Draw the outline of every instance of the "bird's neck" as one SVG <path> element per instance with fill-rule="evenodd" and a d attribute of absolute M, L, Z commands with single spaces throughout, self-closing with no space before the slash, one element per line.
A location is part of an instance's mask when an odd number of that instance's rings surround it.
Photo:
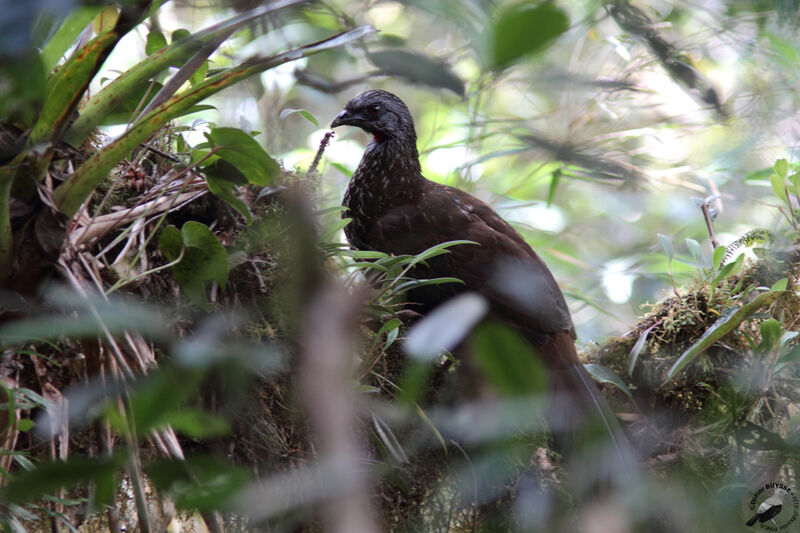
<path fill-rule="evenodd" d="M 415 140 L 402 141 L 391 138 L 382 138 L 369 144 L 358 167 L 352 177 L 345 196 L 345 204 L 350 210 L 350 217 L 378 217 L 391 207 L 412 201 L 418 195 L 421 184 L 426 180 L 422 175 Z"/>

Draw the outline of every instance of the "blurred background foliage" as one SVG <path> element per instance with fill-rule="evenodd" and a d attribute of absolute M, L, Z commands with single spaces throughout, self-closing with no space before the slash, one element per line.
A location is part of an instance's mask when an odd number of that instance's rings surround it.
<path fill-rule="evenodd" d="M 0 488 L 0 522 L 6 530 L 164 528 L 368 531 L 633 531 L 705 531 L 744 526 L 753 492 L 769 481 L 796 487 L 798 404 L 796 253 L 800 177 L 796 160 L 797 6 L 794 2 L 586 1 L 331 1 L 105 2 L 0 0 L 0 378 Z M 351 97 L 368 88 L 384 88 L 402 96 L 415 118 L 424 175 L 478 195 L 511 221 L 549 265 L 566 294 L 592 375 L 602 383 L 643 454 L 643 470 L 597 502 L 581 495 L 599 453 L 564 473 L 538 420 L 548 377 L 535 360 L 510 357 L 530 350 L 500 324 L 481 324 L 469 338 L 477 362 L 496 397 L 469 397 L 455 356 L 440 357 L 483 316 L 479 305 L 465 299 L 409 332 L 398 310 L 409 267 L 457 242 L 409 258 L 352 252 L 343 243 L 340 198 L 369 138 L 353 128 L 326 137 L 327 125 Z M 334 365 L 319 353 L 339 354 Z"/>

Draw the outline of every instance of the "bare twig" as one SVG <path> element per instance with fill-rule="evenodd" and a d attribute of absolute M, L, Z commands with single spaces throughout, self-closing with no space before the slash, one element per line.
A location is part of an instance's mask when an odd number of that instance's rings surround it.
<path fill-rule="evenodd" d="M 708 230 L 712 246 L 715 250 L 719 245 L 713 227 L 713 223 L 710 211 L 710 203 L 716 198 L 712 196 L 712 197 L 706 199 L 701 205 L 701 207 Z"/>

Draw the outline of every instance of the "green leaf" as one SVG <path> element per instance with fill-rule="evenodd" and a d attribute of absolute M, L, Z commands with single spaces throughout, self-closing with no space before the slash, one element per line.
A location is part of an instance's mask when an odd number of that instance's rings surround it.
<path fill-rule="evenodd" d="M 773 318 L 771 318 L 761 323 L 759 327 L 762 340 L 756 350 L 760 353 L 770 353 L 778 344 L 782 334 L 782 328 L 779 322 Z"/>
<path fill-rule="evenodd" d="M 453 240 L 436 245 L 431 247 L 417 255 L 409 262 L 409 267 L 413 266 L 419 263 L 443 254 L 449 253 L 448 247 L 449 248 L 453 246 L 465 244 L 474 245 L 480 245 L 477 242 L 468 240 Z"/>
<path fill-rule="evenodd" d="M 191 266 L 191 272 L 201 275 L 204 279 L 217 281 L 221 287 L 225 288 L 228 274 L 227 263 L 227 255 L 224 248 L 208 227 L 201 223 L 193 221 L 189 221 L 184 224 L 181 231 L 183 242 L 189 251 L 196 249 L 199 253 L 196 261 L 190 261 L 197 264 Z M 181 262 L 186 262 L 186 258 Z M 186 267 L 190 267 L 187 263 Z"/>
<path fill-rule="evenodd" d="M 172 32 L 171 39 L 172 43 L 191 36 L 191 34 L 189 30 L 182 28 L 176 30 Z"/>
<path fill-rule="evenodd" d="M 214 129 L 205 134 L 211 145 L 217 148 L 216 155 L 236 167 L 247 179 L 250 183 L 263 186 L 268 186 L 273 184 L 280 171 L 279 165 L 272 159 L 255 139 L 243 131 L 236 128 L 223 127 Z"/>
<path fill-rule="evenodd" d="M 488 322 L 480 325 L 476 328 L 471 337 L 475 361 L 482 372 L 499 392 L 510 396 L 539 394 L 547 391 L 547 371 L 542 361 L 535 353 L 534 349 L 521 335 L 511 328 L 501 323 Z"/>
<path fill-rule="evenodd" d="M 646 340 L 649 334 L 658 324 L 658 321 L 642 332 L 630 352 L 630 359 L 628 371 L 628 375 L 632 375 L 639 356 L 646 343 Z"/>
<path fill-rule="evenodd" d="M 629 398 L 633 399 L 631 391 L 625 383 L 615 372 L 603 366 L 595 364 L 585 364 L 584 366 L 588 373 L 597 381 L 601 383 L 609 383 L 614 385 L 626 394 Z"/>
<path fill-rule="evenodd" d="M 300 109 L 286 108 L 280 114 L 279 119 L 283 120 L 287 117 L 293 114 L 297 114 L 299 115 L 312 124 L 318 127 L 320 126 L 316 118 L 308 111 L 304 109 Z"/>
<path fill-rule="evenodd" d="M 714 250 L 712 259 L 713 269 L 716 271 L 718 271 L 724 258 L 726 251 L 726 247 L 721 245 Z"/>
<path fill-rule="evenodd" d="M 702 250 L 701 246 L 699 242 L 695 240 L 690 238 L 686 238 L 685 241 L 688 250 L 694 262 L 699 265 L 702 255 Z"/>
<path fill-rule="evenodd" d="M 175 226 L 171 225 L 164 228 L 161 233 L 159 239 L 159 249 L 169 261 L 175 261 L 180 255 L 183 245 L 181 233 Z"/>
<path fill-rule="evenodd" d="M 31 430 L 35 424 L 33 420 L 29 419 L 19 419 L 16 424 L 16 429 L 22 432 L 27 432 Z"/>
<path fill-rule="evenodd" d="M 174 226 L 169 226 L 162 231 L 159 240 L 159 249 L 170 262 L 178 259 L 181 249 L 185 248 L 183 257 L 180 262 L 172 267 L 173 272 L 178 282 L 185 293 L 191 300 L 205 309 L 209 309 L 205 287 L 207 282 L 216 281 L 223 289 L 227 283 L 228 271 L 227 253 L 222 245 L 209 229 L 204 224 L 190 220 L 184 224 L 179 234 Z"/>
<path fill-rule="evenodd" d="M 775 172 L 782 180 L 786 178 L 788 174 L 789 166 L 787 160 L 783 158 L 776 160 L 774 167 Z"/>
<path fill-rule="evenodd" d="M 243 201 L 236 196 L 233 190 L 236 185 L 234 183 L 224 179 L 212 177 L 207 175 L 206 182 L 210 191 L 215 195 L 224 201 L 238 212 L 245 217 L 248 225 L 252 223 L 252 215 L 249 209 Z"/>
<path fill-rule="evenodd" d="M 59 210 L 68 216 L 74 215 L 99 182 L 106 177 L 109 170 L 162 126 L 204 99 L 237 82 L 264 71 L 295 60 L 351 43 L 375 31 L 372 27 L 362 26 L 321 41 L 286 51 L 277 55 L 266 57 L 257 57 L 205 79 L 202 83 L 196 85 L 173 96 L 134 123 L 125 133 L 104 147 L 85 162 L 64 182 L 55 189 L 54 196 Z M 286 6 L 289 0 L 283 2 L 277 1 L 262 8 L 266 9 L 280 4 Z M 108 94 L 107 98 L 112 98 L 114 94 Z M 290 0 L 295 3 L 300 0 Z"/>
<path fill-rule="evenodd" d="M 0 489 L 0 500 L 12 503 L 19 503 L 30 502 L 46 495 L 51 494 L 63 487 L 71 487 L 92 481 L 99 477 L 115 472 L 125 463 L 126 455 L 117 454 L 113 456 L 92 458 L 78 457 L 72 458 L 67 461 L 53 461 L 37 463 L 35 470 L 20 472 L 8 482 L 6 486 Z"/>
<path fill-rule="evenodd" d="M 723 266 L 720 270 L 718 274 L 712 283 L 715 287 L 717 283 L 718 283 L 737 273 L 742 267 L 744 263 L 745 255 L 741 253 L 736 259 L 736 260 Z"/>
<path fill-rule="evenodd" d="M 395 292 L 400 292 L 426 286 L 453 283 L 464 284 L 463 280 L 452 277 L 445 277 L 441 278 L 421 279 L 411 279 L 396 286 L 395 288 Z"/>
<path fill-rule="evenodd" d="M 560 168 L 553 171 L 551 175 L 551 178 L 548 190 L 547 200 L 546 204 L 548 208 L 551 206 L 562 174 Z"/>
<path fill-rule="evenodd" d="M 145 52 L 148 56 L 150 56 L 167 46 L 167 42 L 166 38 L 162 32 L 158 31 L 152 31 L 148 33 L 146 41 Z"/>
<path fill-rule="evenodd" d="M 29 143 L 34 144 L 48 141 L 58 136 L 72 118 L 72 114 L 78 104 L 90 82 L 110 52 L 122 36 L 116 31 L 109 31 L 100 35 L 85 45 L 67 61 L 61 67 L 48 82 L 48 93 L 37 122 L 34 126 L 30 136 Z"/>
<path fill-rule="evenodd" d="M 664 251 L 669 261 L 671 262 L 674 256 L 674 247 L 671 239 L 669 236 L 659 233 L 658 232 L 657 237 L 660 245 Z"/>
<path fill-rule="evenodd" d="M 158 371 L 138 380 L 134 385 L 129 400 L 129 414 L 132 416 L 137 435 L 145 435 L 154 429 L 165 426 L 171 422 L 173 416 L 180 419 L 179 413 L 187 409 L 186 403 L 196 396 L 202 381 L 203 376 L 202 372 L 185 370 L 172 367 L 161 367 Z M 128 430 L 119 416 L 117 404 L 111 402 L 109 406 L 109 418 L 114 424 L 116 430 L 125 434 Z"/>
<path fill-rule="evenodd" d="M 774 283 L 770 289 L 771 292 L 781 292 L 786 290 L 788 286 L 788 278 L 783 278 Z"/>
<path fill-rule="evenodd" d="M 669 370 L 665 383 L 671 379 L 679 372 L 717 341 L 737 327 L 743 321 L 761 308 L 771 304 L 780 296 L 781 292 L 765 292 L 756 297 L 753 301 L 737 309 L 733 308 L 725 310 L 717 321 L 689 348 L 680 356 Z"/>
<path fill-rule="evenodd" d="M 787 179 L 792 185 L 793 191 L 796 195 L 800 196 L 800 172 L 790 175 Z"/>
<path fill-rule="evenodd" d="M 194 73 L 190 78 L 190 82 L 193 86 L 199 84 L 205 79 L 209 69 L 209 62 L 205 61 Z"/>
<path fill-rule="evenodd" d="M 200 439 L 227 434 L 231 431 L 227 422 L 222 418 L 211 413 L 197 409 L 184 407 L 179 410 L 168 414 L 165 418 L 165 422 L 171 426 L 178 432 L 186 435 L 195 439 Z"/>
<path fill-rule="evenodd" d="M 537 2 L 524 2 L 512 6 L 503 12 L 492 29 L 490 66 L 495 69 L 503 68 L 523 57 L 539 51 L 569 28 L 569 20 L 565 12 L 550 2 L 541 3 Z"/>
<path fill-rule="evenodd" d="M 775 195 L 785 203 L 789 204 L 788 196 L 787 194 L 785 180 L 781 177 L 774 173 L 769 176 L 771 186 Z"/>
<path fill-rule="evenodd" d="M 94 6 L 82 6 L 75 9 L 67 18 L 58 30 L 43 48 L 41 56 L 44 67 L 48 72 L 53 70 L 59 61 L 80 35 L 92 21 L 99 12 L 103 9 L 102 5 Z"/>
<path fill-rule="evenodd" d="M 244 488 L 250 477 L 245 471 L 225 461 L 210 457 L 196 456 L 188 456 L 185 461 L 174 459 L 159 460 L 145 467 L 145 471 L 157 489 L 169 494 L 179 508 L 190 510 L 216 510 L 222 508 Z"/>

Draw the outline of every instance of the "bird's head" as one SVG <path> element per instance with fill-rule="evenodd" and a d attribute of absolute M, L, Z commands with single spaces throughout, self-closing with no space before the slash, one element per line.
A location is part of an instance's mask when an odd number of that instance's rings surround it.
<path fill-rule="evenodd" d="M 331 128 L 343 125 L 356 126 L 375 136 L 375 140 L 379 143 L 388 140 L 409 141 L 415 144 L 416 136 L 412 117 L 407 107 L 403 101 L 392 93 L 381 90 L 371 90 L 360 94 L 349 101 L 344 110 L 337 115 L 331 124 Z"/>

